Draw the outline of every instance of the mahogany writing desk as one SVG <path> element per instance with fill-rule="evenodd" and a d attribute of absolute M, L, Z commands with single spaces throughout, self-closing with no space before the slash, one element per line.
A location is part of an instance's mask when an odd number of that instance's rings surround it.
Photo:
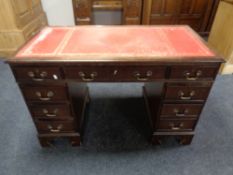
<path fill-rule="evenodd" d="M 81 26 L 83 27 L 57 28 L 45 28 L 20 50 L 15 57 L 8 61 L 21 90 L 38 132 L 38 136 L 42 146 L 50 146 L 52 141 L 56 138 L 61 137 L 67 138 L 73 146 L 79 145 L 82 137 L 82 126 L 85 106 L 89 98 L 86 82 L 145 82 L 143 89 L 145 101 L 148 111 L 148 116 L 150 120 L 151 134 L 151 139 L 153 143 L 157 144 L 161 143 L 164 137 L 171 136 L 176 137 L 181 144 L 190 144 L 194 134 L 194 130 L 202 110 L 221 63 L 223 60 L 207 47 L 195 33 L 188 26 L 160 26 L 156 27 L 152 26 L 148 27 L 144 26 L 105 26 Z"/>

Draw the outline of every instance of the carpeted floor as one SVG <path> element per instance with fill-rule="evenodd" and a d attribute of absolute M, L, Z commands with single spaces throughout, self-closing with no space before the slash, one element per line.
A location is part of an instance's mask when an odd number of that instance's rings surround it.
<path fill-rule="evenodd" d="M 8 66 L 0 61 L 0 173 L 2 175 L 90 175 L 94 174 L 103 175 L 156 175 L 233 175 L 233 112 L 233 76 L 218 76 L 217 80 L 212 90 L 199 122 L 193 142 L 190 146 L 179 146 L 173 141 L 161 146 L 152 146 L 147 142 L 146 137 L 148 133 L 145 128 L 147 124 L 145 119 L 146 115 L 145 110 L 144 103 L 141 97 L 141 84 L 90 84 L 91 96 L 92 100 L 87 113 L 87 123 L 83 146 L 78 148 L 73 148 L 69 146 L 64 142 L 59 142 L 57 148 L 49 149 L 42 149 L 38 143 L 36 136 L 36 131 L 18 88 Z"/>

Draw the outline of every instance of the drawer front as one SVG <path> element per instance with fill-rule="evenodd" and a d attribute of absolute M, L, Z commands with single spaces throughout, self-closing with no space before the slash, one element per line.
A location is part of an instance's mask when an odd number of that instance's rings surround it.
<path fill-rule="evenodd" d="M 196 120 L 160 120 L 158 126 L 158 130 L 165 131 L 175 131 L 173 132 L 182 131 L 190 131 L 194 129 L 196 122 Z"/>
<path fill-rule="evenodd" d="M 65 67 L 64 69 L 65 75 L 67 79 L 74 79 L 80 81 L 87 82 L 104 81 L 112 81 L 114 73 L 114 68 L 109 66 L 78 66 L 72 67 L 72 66 L 70 67 Z"/>
<path fill-rule="evenodd" d="M 119 81 L 127 81 L 142 82 L 151 81 L 165 78 L 166 68 L 165 66 L 123 66 L 115 69 L 115 79 L 117 79 Z"/>
<path fill-rule="evenodd" d="M 201 79 L 214 79 L 216 75 L 218 68 L 216 67 L 210 67 L 192 66 L 175 66 L 171 68 L 171 72 L 170 77 L 172 79 L 181 79 L 193 81 Z"/>
<path fill-rule="evenodd" d="M 57 122 L 49 121 L 38 121 L 40 122 L 35 122 L 36 124 L 36 126 L 39 132 L 54 133 L 71 132 L 75 131 L 75 126 L 74 122 L 70 121 L 61 121 L 63 122 L 55 121 Z"/>
<path fill-rule="evenodd" d="M 13 68 L 14 73 L 17 80 L 30 80 L 38 82 L 38 81 L 49 80 L 57 80 L 62 78 L 61 72 L 59 67 L 17 67 Z"/>
<path fill-rule="evenodd" d="M 98 81 L 136 81 L 134 82 L 143 81 L 150 81 L 158 79 L 164 79 L 165 77 L 166 66 L 121 66 L 117 67 L 111 66 L 77 66 L 75 67 L 65 67 L 64 69 L 66 78 L 71 79 L 75 79 L 81 81 L 87 82 Z"/>
<path fill-rule="evenodd" d="M 71 114 L 70 106 L 68 105 L 29 105 L 30 110 L 33 117 L 43 119 L 55 119 L 53 120 L 60 119 L 68 119 L 72 117 L 72 112 Z"/>
<path fill-rule="evenodd" d="M 200 114 L 203 105 L 199 104 L 164 104 L 161 111 L 161 118 L 166 117 L 172 117 L 176 118 L 183 117 L 196 117 Z"/>
<path fill-rule="evenodd" d="M 207 99 L 209 93 L 210 87 L 201 87 L 183 86 L 168 86 L 166 91 L 165 98 L 167 100 L 178 100 L 182 101 L 193 100 L 206 100 L 206 97 Z"/>
<path fill-rule="evenodd" d="M 26 100 L 31 101 L 43 102 L 56 101 L 64 101 L 68 99 L 68 97 L 66 87 L 24 87 L 23 86 L 22 91 Z"/>

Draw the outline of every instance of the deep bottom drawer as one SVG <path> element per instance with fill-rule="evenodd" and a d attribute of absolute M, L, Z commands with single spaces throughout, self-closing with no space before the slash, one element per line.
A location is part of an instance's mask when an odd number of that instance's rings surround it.
<path fill-rule="evenodd" d="M 166 131 L 189 131 L 194 129 L 196 122 L 196 120 L 160 120 L 158 124 L 158 130 L 163 131 L 163 130 Z"/>
<path fill-rule="evenodd" d="M 75 123 L 72 121 L 65 121 L 61 122 L 55 121 L 57 122 L 51 121 L 38 121 L 37 123 L 36 121 L 36 126 L 39 132 L 54 133 L 71 132 L 75 131 L 76 127 L 75 129 Z"/>

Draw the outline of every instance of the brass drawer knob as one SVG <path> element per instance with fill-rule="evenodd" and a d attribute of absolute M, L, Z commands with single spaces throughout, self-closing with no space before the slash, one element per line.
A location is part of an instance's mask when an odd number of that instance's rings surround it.
<path fill-rule="evenodd" d="M 179 91 L 178 94 L 181 100 L 191 100 L 194 95 L 195 95 L 195 91 L 191 91 L 189 94 L 189 96 L 185 96 L 185 93 L 183 91 Z"/>
<path fill-rule="evenodd" d="M 58 109 L 54 109 L 53 113 L 48 113 L 50 112 L 46 109 L 44 109 L 42 110 L 46 117 L 56 117 L 58 112 Z"/>
<path fill-rule="evenodd" d="M 140 72 L 136 71 L 134 74 L 134 75 L 138 81 L 148 81 L 149 79 L 152 75 L 153 74 L 152 71 L 148 71 L 147 70 L 146 75 L 147 76 L 143 77 Z"/>
<path fill-rule="evenodd" d="M 95 77 L 98 75 L 97 72 L 93 72 L 88 76 L 83 72 L 79 72 L 79 76 L 81 77 L 83 81 L 88 82 L 94 81 Z"/>
<path fill-rule="evenodd" d="M 186 109 L 182 112 L 178 109 L 176 108 L 173 110 L 177 118 L 178 117 L 183 117 L 188 114 L 189 110 L 187 109 Z"/>
<path fill-rule="evenodd" d="M 188 71 L 186 71 L 185 70 L 184 75 L 187 80 L 194 81 L 198 79 L 198 77 L 199 79 L 202 74 L 202 72 L 203 71 L 199 70 L 194 74 L 196 75 L 192 77 L 190 72 Z"/>
<path fill-rule="evenodd" d="M 63 127 L 63 125 L 61 124 L 59 125 L 55 128 L 54 128 L 50 125 L 48 125 L 48 129 L 51 130 L 49 131 L 55 133 L 60 132 Z"/>
<path fill-rule="evenodd" d="M 171 128 L 171 130 L 178 130 L 182 129 L 182 128 L 184 125 L 184 123 L 182 122 L 177 125 L 174 123 L 169 123 L 169 125 Z"/>
<path fill-rule="evenodd" d="M 38 98 L 39 96 L 39 99 L 43 101 L 47 101 L 52 100 L 50 99 L 54 96 L 54 92 L 50 91 L 48 91 L 46 95 L 48 95 L 46 97 L 42 97 L 42 93 L 38 91 L 35 93 Z"/>

